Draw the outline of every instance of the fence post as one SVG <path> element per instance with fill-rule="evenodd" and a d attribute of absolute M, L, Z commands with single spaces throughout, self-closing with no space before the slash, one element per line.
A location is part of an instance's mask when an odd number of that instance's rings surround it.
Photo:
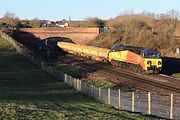
<path fill-rule="evenodd" d="M 75 89 L 78 90 L 78 80 L 79 79 L 75 78 Z"/>
<path fill-rule="evenodd" d="M 77 79 L 75 78 L 73 79 L 74 83 L 74 87 L 77 91 Z"/>
<path fill-rule="evenodd" d="M 108 87 L 108 104 L 111 104 L 111 98 L 110 89 Z"/>
<path fill-rule="evenodd" d="M 70 87 L 71 85 L 71 76 L 67 75 L 67 80 Z"/>
<path fill-rule="evenodd" d="M 74 89 L 74 79 L 71 75 L 71 84 Z"/>
<path fill-rule="evenodd" d="M 45 63 L 41 62 L 41 67 L 42 71 L 44 68 L 44 64 Z"/>
<path fill-rule="evenodd" d="M 151 94 L 152 93 L 148 92 L 148 114 L 151 114 Z"/>
<path fill-rule="evenodd" d="M 67 75 L 67 82 L 70 87 L 70 77 L 71 76 Z"/>
<path fill-rule="evenodd" d="M 76 88 L 79 92 L 79 81 L 77 77 L 76 80 Z"/>
<path fill-rule="evenodd" d="M 121 98 L 121 96 L 120 98 L 121 92 L 119 88 L 118 91 L 118 107 L 120 110 L 121 105 L 121 101 L 120 103 Z"/>
<path fill-rule="evenodd" d="M 79 80 L 79 90 L 81 93 L 81 89 L 82 87 L 81 84 L 82 86 L 81 82 L 83 81 Z"/>
<path fill-rule="evenodd" d="M 72 87 L 75 88 L 75 78 L 71 77 L 72 83 Z"/>
<path fill-rule="evenodd" d="M 77 90 L 80 91 L 80 81 L 81 80 L 77 79 Z"/>
<path fill-rule="evenodd" d="M 71 76 L 67 75 L 67 82 L 70 87 L 71 85 Z"/>
<path fill-rule="evenodd" d="M 132 92 L 132 112 L 134 112 L 134 92 Z"/>
<path fill-rule="evenodd" d="M 94 85 L 91 85 L 91 96 L 95 95 L 94 94 Z"/>
<path fill-rule="evenodd" d="M 98 91 L 99 89 L 99 102 L 101 99 L 101 88 L 99 87 Z"/>
<path fill-rule="evenodd" d="M 170 119 L 173 119 L 173 94 L 171 94 L 170 98 L 171 96 L 170 103 Z"/>
<path fill-rule="evenodd" d="M 72 80 L 70 74 L 69 77 L 69 85 L 72 86 Z"/>
<path fill-rule="evenodd" d="M 64 72 L 64 82 L 67 83 L 67 76 Z"/>

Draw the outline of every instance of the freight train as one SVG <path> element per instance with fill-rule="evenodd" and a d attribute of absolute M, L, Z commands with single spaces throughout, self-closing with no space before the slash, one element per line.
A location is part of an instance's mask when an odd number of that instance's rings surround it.
<path fill-rule="evenodd" d="M 137 72 L 154 73 L 158 73 L 162 68 L 162 60 L 160 56 L 160 51 L 159 53 L 156 49 L 139 47 L 128 46 L 120 45 L 115 45 L 110 49 L 94 47 L 93 46 L 79 45 L 73 43 L 63 42 L 58 42 L 57 45 L 59 47 L 65 51 L 69 53 L 85 57 L 105 62 L 109 62 L 113 65 L 117 67 L 128 69 L 130 69 Z"/>

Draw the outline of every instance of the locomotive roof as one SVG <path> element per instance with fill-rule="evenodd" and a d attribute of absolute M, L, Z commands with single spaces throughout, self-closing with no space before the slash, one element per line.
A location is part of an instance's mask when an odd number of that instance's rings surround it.
<path fill-rule="evenodd" d="M 138 47 L 131 46 L 119 45 L 114 45 L 113 47 L 112 45 L 111 51 L 116 50 L 114 51 L 128 50 L 140 55 L 142 51 L 143 52 L 154 51 L 154 49 L 152 48 Z"/>

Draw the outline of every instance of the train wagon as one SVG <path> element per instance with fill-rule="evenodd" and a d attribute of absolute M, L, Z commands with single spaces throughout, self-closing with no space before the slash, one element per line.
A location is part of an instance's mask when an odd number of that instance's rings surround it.
<path fill-rule="evenodd" d="M 65 42 L 58 42 L 57 45 L 64 50 L 69 53 L 82 56 L 93 59 L 100 61 L 108 61 L 108 55 L 110 50 L 105 48 L 101 48 L 90 46 L 83 45 L 79 45 L 71 43 Z"/>
<path fill-rule="evenodd" d="M 131 46 L 115 45 L 110 49 L 94 47 L 90 46 L 73 44 L 73 43 L 62 42 L 58 42 L 57 44 L 60 48 L 69 53 L 86 57 L 97 60 L 102 61 L 107 61 L 111 63 L 113 65 L 117 67 L 129 69 L 130 69 L 137 72 L 158 73 L 162 68 L 162 60 L 160 57 L 160 53 L 156 50 L 151 48 L 135 47 Z"/>

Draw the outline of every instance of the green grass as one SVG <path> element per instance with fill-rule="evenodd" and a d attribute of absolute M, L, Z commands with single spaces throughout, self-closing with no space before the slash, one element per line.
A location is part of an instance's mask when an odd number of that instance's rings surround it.
<path fill-rule="evenodd" d="M 175 77 L 180 78 L 180 73 L 176 73 L 171 76 Z"/>
<path fill-rule="evenodd" d="M 124 92 L 131 92 L 129 91 L 133 92 L 131 91 L 135 92 L 139 92 L 142 91 L 138 89 L 130 86 L 124 85 L 117 86 L 117 85 L 113 83 L 108 81 L 109 80 L 105 78 L 100 76 L 99 76 L 92 75 L 88 76 L 88 78 L 84 78 L 83 81 L 84 82 L 85 82 L 87 86 L 95 85 L 93 86 L 98 87 L 106 89 L 110 88 L 112 90 L 117 90 L 119 89 Z"/>
<path fill-rule="evenodd" d="M 110 106 L 99 103 L 67 86 L 67 85 L 62 82 L 57 80 L 27 61 L 25 57 L 16 53 L 13 47 L 7 42 L 1 38 L 0 39 L 0 99 L 0 120 L 52 120 L 110 120 L 108 119 L 117 120 L 147 120 L 156 119 L 149 116 L 143 116 L 139 114 L 122 111 L 111 108 Z"/>
<path fill-rule="evenodd" d="M 55 68 L 57 68 L 63 72 L 68 74 L 69 75 L 73 76 L 74 77 L 82 77 L 85 73 L 86 72 L 79 67 L 74 67 L 70 65 L 61 63 L 58 62 L 55 66 L 57 67 Z"/>
<path fill-rule="evenodd" d="M 104 77 L 94 76 L 90 76 L 87 78 L 85 78 L 84 82 L 88 85 L 94 85 L 95 87 L 108 88 L 112 88 L 116 87 L 116 85 L 112 83 L 107 81 Z"/>

